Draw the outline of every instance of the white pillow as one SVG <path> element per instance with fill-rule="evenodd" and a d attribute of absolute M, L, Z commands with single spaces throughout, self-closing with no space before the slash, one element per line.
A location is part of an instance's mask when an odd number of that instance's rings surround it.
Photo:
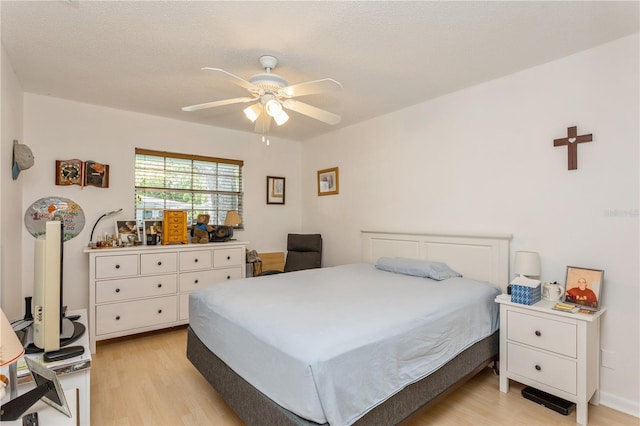
<path fill-rule="evenodd" d="M 462 277 L 461 274 L 453 270 L 447 265 L 441 262 L 434 262 L 422 260 L 396 257 L 397 258 L 383 257 L 376 260 L 375 267 L 378 269 L 396 273 L 421 277 L 430 278 L 439 281 L 454 277 Z"/>

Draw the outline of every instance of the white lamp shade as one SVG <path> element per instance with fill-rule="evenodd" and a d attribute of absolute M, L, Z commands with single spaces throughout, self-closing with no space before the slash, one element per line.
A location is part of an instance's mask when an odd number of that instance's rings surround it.
<path fill-rule="evenodd" d="M 252 123 L 256 121 L 260 115 L 262 111 L 262 109 L 261 105 L 256 103 L 256 104 L 252 105 L 248 107 L 243 110 L 246 116 Z"/>
<path fill-rule="evenodd" d="M 273 117 L 275 122 L 279 126 L 287 122 L 289 118 L 288 114 L 283 110 L 279 110 L 281 111 L 276 115 Z"/>
<path fill-rule="evenodd" d="M 1 315 L 0 334 L 0 367 L 10 364 L 18 360 L 24 354 L 24 348 L 11 326 L 3 311 L 0 310 Z"/>
<path fill-rule="evenodd" d="M 537 252 L 525 251 L 517 251 L 515 254 L 515 262 L 514 271 L 516 274 L 528 276 L 540 276 L 541 273 L 540 260 L 539 254 Z"/>
<path fill-rule="evenodd" d="M 230 210 L 229 212 L 228 210 L 225 220 L 225 225 L 228 226 L 233 226 L 238 225 L 242 223 L 242 219 L 241 218 L 236 210 Z"/>

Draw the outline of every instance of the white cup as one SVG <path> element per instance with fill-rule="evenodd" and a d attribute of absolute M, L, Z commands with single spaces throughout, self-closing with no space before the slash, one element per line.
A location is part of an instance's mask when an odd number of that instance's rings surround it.
<path fill-rule="evenodd" d="M 543 299 L 551 301 L 559 301 L 562 297 L 564 290 L 561 286 L 556 283 L 547 283 L 545 282 L 542 287 L 542 295 Z"/>

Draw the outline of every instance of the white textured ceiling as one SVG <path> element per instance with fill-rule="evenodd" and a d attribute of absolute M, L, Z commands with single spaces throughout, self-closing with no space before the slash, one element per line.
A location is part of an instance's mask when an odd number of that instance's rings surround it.
<path fill-rule="evenodd" d="M 363 2 L 119 1 L 1 1 L 1 40 L 24 91 L 249 132 L 254 128 L 242 113 L 245 103 L 188 113 L 180 110 L 182 106 L 247 95 L 222 75 L 199 70 L 204 66 L 222 68 L 246 79 L 261 71 L 257 57 L 271 53 L 281 61 L 275 71 L 291 84 L 328 77 L 341 81 L 344 90 L 298 99 L 342 116 L 342 122 L 333 127 L 292 112 L 290 121 L 281 127 L 272 126 L 271 135 L 301 141 L 488 80 L 544 63 L 639 31 L 639 1 L 622 2 Z"/>

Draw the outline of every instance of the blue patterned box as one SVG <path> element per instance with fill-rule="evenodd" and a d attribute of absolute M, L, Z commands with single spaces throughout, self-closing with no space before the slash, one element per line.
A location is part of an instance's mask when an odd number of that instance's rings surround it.
<path fill-rule="evenodd" d="M 537 287 L 531 287 L 511 284 L 511 302 L 516 303 L 527 305 L 533 305 L 541 300 L 541 287 L 540 283 Z"/>

